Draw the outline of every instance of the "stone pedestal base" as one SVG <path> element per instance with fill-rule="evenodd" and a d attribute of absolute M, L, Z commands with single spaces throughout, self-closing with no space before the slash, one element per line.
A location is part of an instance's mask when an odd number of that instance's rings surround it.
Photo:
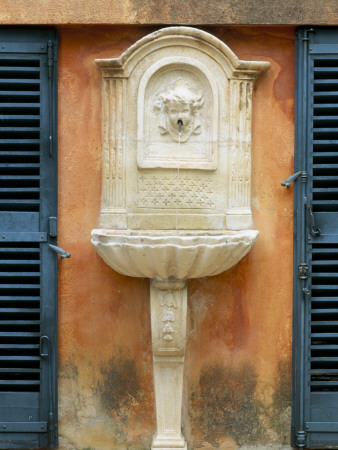
<path fill-rule="evenodd" d="M 156 410 L 157 428 L 152 445 L 152 450 L 183 450 L 188 448 L 181 431 L 181 419 L 184 363 L 185 349 L 187 302 L 187 291 L 186 282 L 178 281 L 165 281 L 152 280 L 150 294 L 151 304 L 151 317 L 153 360 Z"/>
<path fill-rule="evenodd" d="M 163 450 L 187 450 L 187 444 L 184 440 L 184 447 L 162 447 L 164 446 L 158 447 L 154 447 L 152 444 L 151 450 L 157 450 L 155 449 L 160 450 L 158 449 Z"/>
<path fill-rule="evenodd" d="M 183 436 L 179 439 L 175 440 L 165 439 L 158 439 L 155 435 L 153 441 L 152 445 L 151 450 L 187 450 L 187 444 Z"/>

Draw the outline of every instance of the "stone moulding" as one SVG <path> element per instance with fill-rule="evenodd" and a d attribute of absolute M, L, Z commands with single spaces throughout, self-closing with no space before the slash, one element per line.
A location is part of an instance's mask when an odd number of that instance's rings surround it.
<path fill-rule="evenodd" d="M 95 60 L 103 75 L 103 190 L 100 222 L 101 228 L 116 229 L 147 229 L 149 223 L 153 222 L 156 229 L 253 229 L 250 202 L 251 168 L 251 124 L 253 83 L 258 74 L 268 68 L 269 62 L 239 60 L 226 44 L 204 31 L 187 27 L 170 27 L 150 34 L 133 45 L 118 58 Z M 204 194 L 203 202 L 189 201 L 185 211 L 173 206 L 173 202 L 154 202 L 152 206 L 144 198 L 139 186 L 146 192 L 150 189 L 145 182 L 137 183 L 138 179 L 146 180 L 158 177 L 172 179 L 175 170 L 180 171 L 181 179 L 172 185 L 172 192 L 182 189 L 184 176 L 199 178 L 207 174 L 213 189 Z M 186 104 L 189 110 L 182 128 L 181 142 L 178 148 L 178 133 L 174 113 L 169 101 L 178 98 L 182 110 Z M 159 199 L 166 197 L 166 189 L 158 192 Z"/>

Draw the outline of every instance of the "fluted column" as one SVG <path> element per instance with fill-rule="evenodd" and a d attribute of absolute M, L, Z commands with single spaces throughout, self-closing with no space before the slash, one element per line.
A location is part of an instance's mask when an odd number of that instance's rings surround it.
<path fill-rule="evenodd" d="M 252 100 L 253 78 L 249 78 L 239 79 L 230 79 L 230 105 L 229 110 L 230 114 L 229 129 L 229 185 L 228 196 L 227 227 L 231 229 L 246 229 L 253 228 L 251 208 L 250 209 L 251 165 L 251 129 L 252 107 Z"/>
<path fill-rule="evenodd" d="M 105 78 L 104 83 L 103 136 L 103 201 L 100 220 L 102 227 L 110 228 L 113 227 L 121 228 L 126 227 L 126 198 L 125 163 L 126 109 L 126 86 L 127 80 L 124 78 L 114 78 L 116 79 Z"/>

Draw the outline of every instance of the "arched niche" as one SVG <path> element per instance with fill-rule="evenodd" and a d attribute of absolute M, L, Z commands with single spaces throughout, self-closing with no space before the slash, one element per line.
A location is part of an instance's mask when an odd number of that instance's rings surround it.
<path fill-rule="evenodd" d="M 253 83 L 258 74 L 268 67 L 268 62 L 239 60 L 226 44 L 208 33 L 189 27 L 169 27 L 150 34 L 133 45 L 118 58 L 96 60 L 104 78 L 103 89 L 103 192 L 101 216 L 101 227 L 111 229 L 207 230 L 238 229 L 249 229 L 253 227 L 250 203 L 251 167 L 251 127 Z M 180 137 L 174 121 L 177 108 L 179 114 L 185 114 Z M 172 106 L 176 102 L 178 108 Z"/>

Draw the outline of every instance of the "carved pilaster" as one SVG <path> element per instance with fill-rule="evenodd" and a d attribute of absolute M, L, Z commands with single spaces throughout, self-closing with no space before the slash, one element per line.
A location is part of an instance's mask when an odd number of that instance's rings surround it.
<path fill-rule="evenodd" d="M 230 105 L 229 109 L 230 113 L 229 133 L 229 189 L 227 219 L 227 227 L 236 229 L 253 227 L 250 206 L 251 166 L 251 126 L 252 104 L 252 93 L 253 79 L 232 79 L 230 82 Z"/>
<path fill-rule="evenodd" d="M 105 78 L 103 95 L 104 99 L 103 122 L 103 202 L 101 214 L 101 226 L 121 228 L 121 224 L 127 221 L 122 219 L 126 216 L 125 204 L 126 200 L 125 187 L 125 161 L 126 111 L 126 86 L 127 80 L 124 78 Z"/>
<path fill-rule="evenodd" d="M 152 445 L 152 449 L 170 450 L 187 449 L 186 443 L 181 431 L 181 419 L 184 361 L 186 342 L 187 287 L 185 281 L 169 281 L 159 282 L 155 280 L 151 282 L 150 298 L 151 302 L 151 317 L 152 339 L 153 358 L 155 389 L 157 428 Z"/>

